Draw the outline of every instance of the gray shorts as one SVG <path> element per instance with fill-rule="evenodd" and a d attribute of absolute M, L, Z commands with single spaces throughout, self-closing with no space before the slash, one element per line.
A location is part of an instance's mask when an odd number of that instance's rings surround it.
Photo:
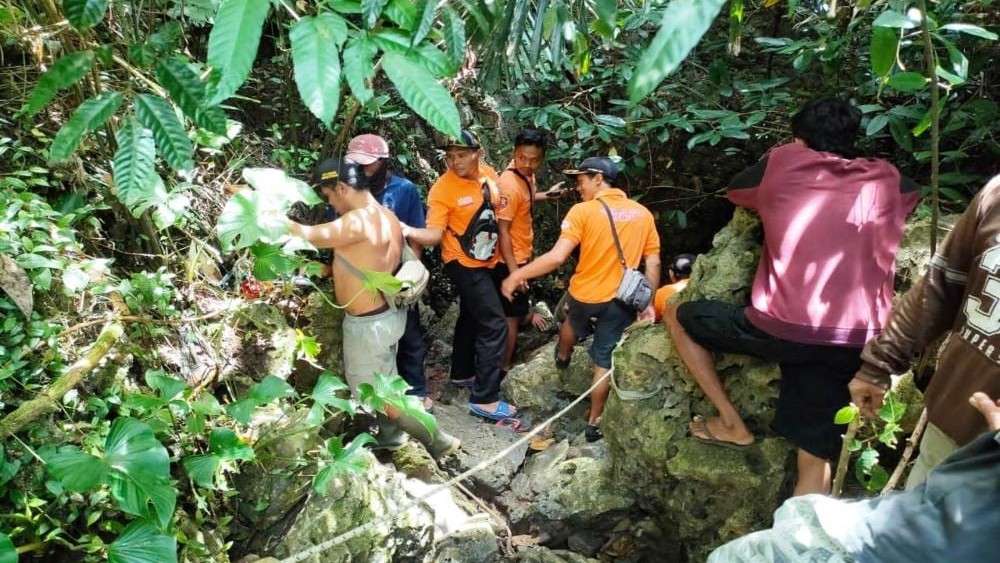
<path fill-rule="evenodd" d="M 396 355 L 398 342 L 405 330 L 406 322 L 406 309 L 390 309 L 381 313 L 368 316 L 360 316 L 345 315 L 343 322 L 343 361 L 345 378 L 356 397 L 359 385 L 363 383 L 374 384 L 376 374 L 397 375 Z"/>

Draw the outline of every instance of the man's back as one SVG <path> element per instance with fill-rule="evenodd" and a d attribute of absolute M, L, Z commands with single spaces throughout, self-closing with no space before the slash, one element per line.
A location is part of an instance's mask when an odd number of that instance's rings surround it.
<path fill-rule="evenodd" d="M 399 264 L 401 255 L 402 236 L 398 219 L 386 208 L 376 203 L 366 207 L 353 210 L 343 215 L 338 221 L 345 221 L 345 228 L 349 230 L 354 242 L 336 249 L 337 256 L 345 260 L 359 270 L 389 273 L 393 273 Z M 347 312 L 355 316 L 371 312 L 386 304 L 381 294 L 363 290 L 363 282 L 340 260 L 335 259 L 333 265 L 334 284 L 337 302 L 342 305 L 347 305 Z"/>
<path fill-rule="evenodd" d="M 777 147 L 768 154 L 757 179 L 743 173 L 734 180 L 728 197 L 736 204 L 757 210 L 763 223 L 765 244 L 753 287 L 752 306 L 746 313 L 755 326 L 776 337 L 802 343 L 860 346 L 881 331 L 892 304 L 895 255 L 901 239 L 906 217 L 916 204 L 919 195 L 912 183 L 903 180 L 893 166 L 879 159 L 848 159 L 829 153 L 814 151 L 797 142 Z"/>

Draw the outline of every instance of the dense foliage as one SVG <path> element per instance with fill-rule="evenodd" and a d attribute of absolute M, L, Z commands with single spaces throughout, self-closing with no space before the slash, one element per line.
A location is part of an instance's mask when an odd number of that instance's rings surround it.
<path fill-rule="evenodd" d="M 293 275 L 319 280 L 315 255 L 287 235 L 282 217 L 297 203 L 318 204 L 318 198 L 300 178 L 319 157 L 340 152 L 350 134 L 376 130 L 391 140 L 398 168 L 425 186 L 439 168 L 433 138 L 468 126 L 480 132 L 493 164 L 503 166 L 514 130 L 530 124 L 552 132 L 551 169 L 595 153 L 620 156 L 632 195 L 655 210 L 670 252 L 702 250 L 727 212 L 717 190 L 738 170 L 788 136 L 788 116 L 803 100 L 819 95 L 847 95 L 864 111 L 862 152 L 887 158 L 924 186 L 929 197 L 918 213 L 961 209 L 994 169 L 1000 150 L 999 15 L 996 0 L 863 0 L 850 5 L 809 0 L 492 0 L 298 0 L 2 0 L 0 6 L 4 112 L 0 122 L 0 282 L 0 415 L 8 415 L 60 379 L 106 327 L 124 322 L 125 334 L 105 366 L 58 401 L 57 408 L 0 440 L 0 562 L 35 556 L 41 560 L 188 561 L 224 560 L 236 510 L 232 477 L 257 459 L 257 446 L 268 439 L 252 421 L 270 406 L 307 411 L 309 425 L 325 428 L 324 443 L 298 464 L 321 493 L 338 472 L 362 470 L 356 454 L 371 438 L 328 423 L 358 410 L 335 373 L 323 372 L 304 388 L 272 374 L 252 382 L 199 379 L 165 360 L 157 350 L 191 341 L 218 343 L 220 329 L 244 300 L 294 301 Z M 873 445 L 895 443 L 900 414 L 887 405 L 883 425 L 858 440 L 858 481 L 874 489 L 883 480 Z M 422 417 L 418 403 L 403 394 L 399 379 L 382 378 L 360 396 L 367 408 L 389 404 Z M 540 208 L 539 248 L 551 243 L 565 205 Z M 294 353 L 311 364 L 320 350 L 311 335 L 299 330 Z M 197 530 L 209 530 L 222 541 L 215 545 Z"/>

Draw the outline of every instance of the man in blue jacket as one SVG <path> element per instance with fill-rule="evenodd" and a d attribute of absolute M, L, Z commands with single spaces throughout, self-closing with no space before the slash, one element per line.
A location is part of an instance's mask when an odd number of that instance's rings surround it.
<path fill-rule="evenodd" d="M 366 175 L 371 181 L 371 193 L 381 204 L 393 211 L 399 220 L 409 226 L 421 228 L 425 227 L 425 208 L 416 186 L 409 180 L 391 170 L 389 145 L 382 137 L 372 134 L 363 134 L 353 138 L 348 145 L 345 159 L 361 164 Z M 430 409 L 433 404 L 427 394 L 424 364 L 426 353 L 426 345 L 418 309 L 415 305 L 408 310 L 406 328 L 398 344 L 397 363 L 398 372 L 411 387 L 408 393 L 419 397 L 423 400 L 425 408 Z M 420 255 L 421 247 L 411 242 L 415 254 Z"/>

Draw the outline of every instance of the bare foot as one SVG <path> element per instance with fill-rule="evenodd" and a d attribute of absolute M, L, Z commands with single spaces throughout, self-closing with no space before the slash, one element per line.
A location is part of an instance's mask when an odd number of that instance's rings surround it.
<path fill-rule="evenodd" d="M 706 420 L 699 416 L 696 416 L 689 425 L 689 430 L 691 435 L 706 441 L 717 442 L 724 442 L 741 446 L 747 446 L 753 444 L 754 438 L 745 427 L 739 428 L 726 426 L 720 417 L 714 417 Z"/>

